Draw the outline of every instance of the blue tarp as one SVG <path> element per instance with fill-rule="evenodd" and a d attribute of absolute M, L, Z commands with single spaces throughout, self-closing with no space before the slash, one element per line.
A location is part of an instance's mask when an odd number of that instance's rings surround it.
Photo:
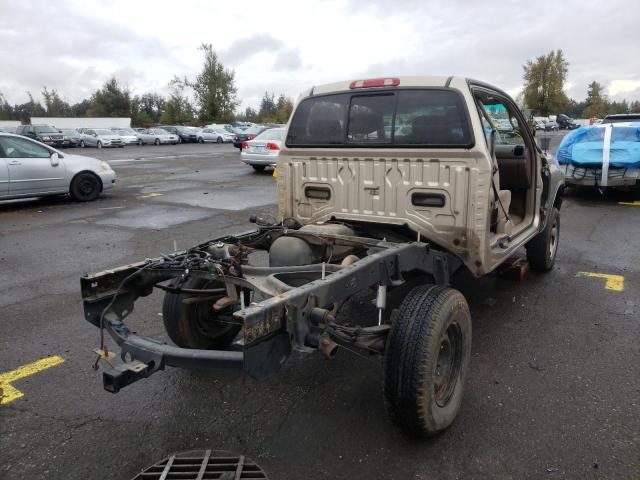
<path fill-rule="evenodd" d="M 581 167 L 602 168 L 605 133 L 606 128 L 611 128 L 610 156 L 609 163 L 610 168 L 640 168 L 640 122 L 628 122 L 630 123 L 603 124 L 581 127 L 568 133 L 561 142 L 556 153 L 556 157 L 559 163 L 565 165 L 569 164 Z"/>

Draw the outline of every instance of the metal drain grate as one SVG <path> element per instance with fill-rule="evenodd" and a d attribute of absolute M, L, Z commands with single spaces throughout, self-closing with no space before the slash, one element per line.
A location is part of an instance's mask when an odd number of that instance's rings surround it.
<path fill-rule="evenodd" d="M 214 480 L 269 479 L 258 465 L 250 459 L 244 456 L 240 456 L 224 451 L 200 450 L 175 454 L 148 468 L 137 475 L 133 480 Z"/>

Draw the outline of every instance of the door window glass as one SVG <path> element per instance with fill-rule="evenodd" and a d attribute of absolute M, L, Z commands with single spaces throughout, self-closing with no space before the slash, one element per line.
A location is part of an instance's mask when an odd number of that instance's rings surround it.
<path fill-rule="evenodd" d="M 520 129 L 521 128 L 516 115 L 510 108 L 498 99 L 492 98 L 483 98 L 480 103 L 480 108 L 484 109 L 487 115 L 490 119 L 496 132 L 496 145 L 525 145 Z M 481 117 L 487 138 L 490 133 L 485 126 L 488 123 L 483 114 Z"/>
<path fill-rule="evenodd" d="M 27 140 L 11 137 L 0 137 L 0 145 L 5 154 L 6 158 L 49 158 L 51 155 L 51 151 L 45 147 L 29 141 Z"/>

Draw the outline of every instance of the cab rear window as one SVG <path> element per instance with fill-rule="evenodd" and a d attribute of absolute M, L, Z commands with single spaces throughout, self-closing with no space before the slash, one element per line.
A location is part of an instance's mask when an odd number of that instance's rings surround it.
<path fill-rule="evenodd" d="M 300 103 L 291 122 L 286 142 L 289 147 L 361 147 L 365 146 L 388 147 L 436 147 L 469 148 L 474 144 L 465 105 L 460 93 L 450 89 L 408 89 L 391 91 L 378 91 L 374 93 L 345 93 L 307 98 Z"/>

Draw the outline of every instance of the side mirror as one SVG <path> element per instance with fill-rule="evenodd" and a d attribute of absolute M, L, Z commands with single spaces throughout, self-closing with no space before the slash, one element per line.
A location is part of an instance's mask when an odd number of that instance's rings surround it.
<path fill-rule="evenodd" d="M 59 156 L 57 152 L 53 152 L 51 155 L 50 160 L 52 166 L 55 167 L 59 165 Z"/>
<path fill-rule="evenodd" d="M 93 133 L 93 135 L 92 133 L 93 137 L 97 137 L 98 136 L 97 133 Z"/>

